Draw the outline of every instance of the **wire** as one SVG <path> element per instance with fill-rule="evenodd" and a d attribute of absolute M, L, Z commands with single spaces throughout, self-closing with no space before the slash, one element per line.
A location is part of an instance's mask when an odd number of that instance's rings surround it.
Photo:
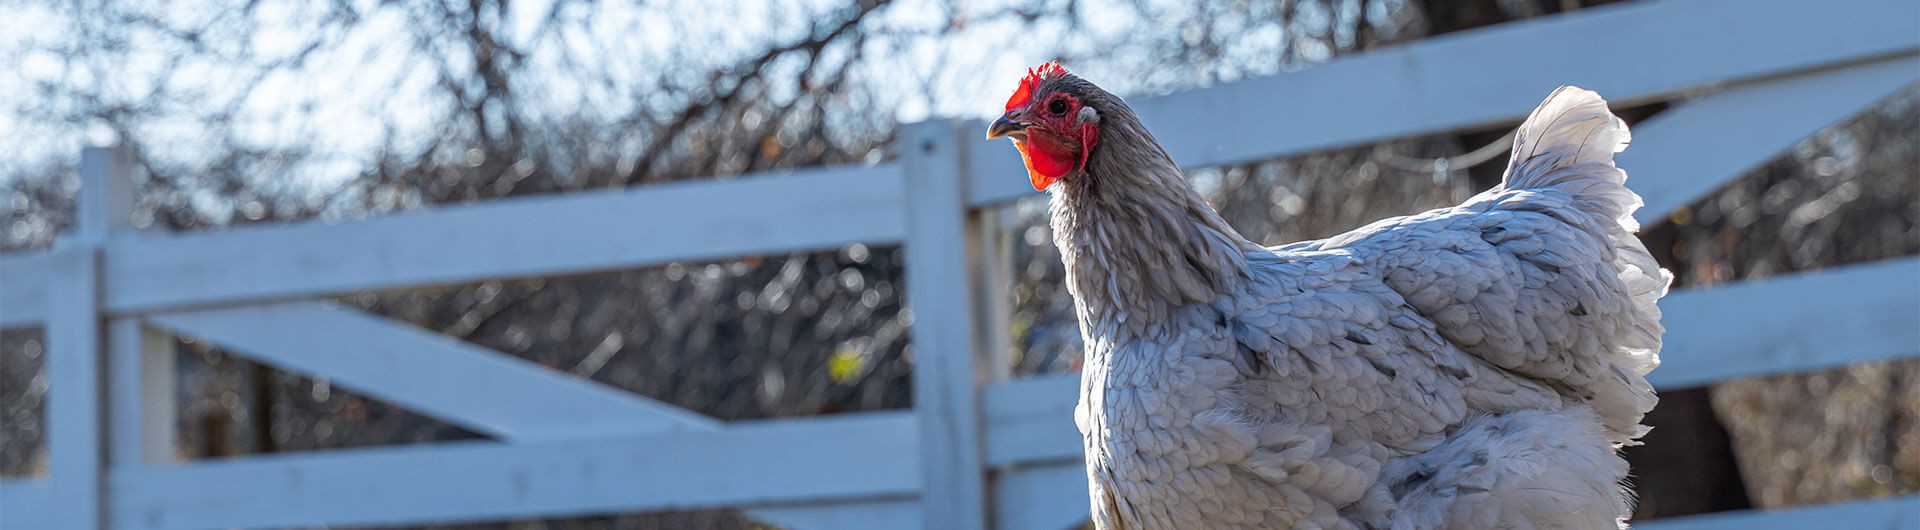
<path fill-rule="evenodd" d="M 1509 150 L 1518 130 L 1513 128 L 1502 137 L 1485 146 L 1461 155 L 1430 159 L 1406 157 L 1390 152 L 1375 157 L 1379 162 L 1393 168 L 1405 171 L 1430 171 L 1442 173 L 1457 169 L 1466 169 L 1486 162 Z"/>

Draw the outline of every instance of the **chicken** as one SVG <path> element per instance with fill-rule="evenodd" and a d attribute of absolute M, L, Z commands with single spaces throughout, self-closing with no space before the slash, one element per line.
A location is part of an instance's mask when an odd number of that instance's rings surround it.
<path fill-rule="evenodd" d="M 1028 72 L 987 135 L 1013 139 L 1035 188 L 1051 193 L 1051 221 L 1086 346 L 1077 424 L 1083 435 L 1094 521 L 1104 529 L 1283 528 L 1619 528 L 1630 513 L 1626 463 L 1616 452 L 1647 431 L 1639 422 L 1657 401 L 1644 375 L 1656 366 L 1662 328 L 1656 303 L 1670 282 L 1636 237 L 1632 213 L 1641 203 L 1611 159 L 1629 140 L 1627 128 L 1594 93 L 1568 86 L 1554 92 L 1519 128 L 1504 183 L 1455 207 L 1386 220 L 1329 239 L 1265 248 L 1238 235 L 1202 198 L 1123 100 L 1051 63 Z"/>

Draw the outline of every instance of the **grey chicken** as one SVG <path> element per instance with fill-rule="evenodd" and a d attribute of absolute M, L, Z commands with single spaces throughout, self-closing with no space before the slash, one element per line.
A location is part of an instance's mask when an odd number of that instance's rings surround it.
<path fill-rule="evenodd" d="M 1626 463 L 1616 452 L 1646 432 L 1640 421 L 1657 401 L 1644 376 L 1657 365 L 1662 329 L 1657 305 L 1670 281 L 1634 235 L 1640 202 L 1611 158 L 1629 142 L 1628 129 L 1593 92 L 1566 86 L 1552 93 L 1520 127 L 1503 183 L 1454 207 L 1384 220 L 1335 237 L 1268 248 L 1243 239 L 1208 205 L 1123 100 L 1051 63 L 1028 72 L 987 138 L 1010 137 L 1022 154 L 1033 186 L 1051 193 L 1051 221 L 1086 346 L 1077 424 L 1083 434 L 1094 522 L 1103 529 L 1294 528 L 1619 528 L 1630 513 Z"/>

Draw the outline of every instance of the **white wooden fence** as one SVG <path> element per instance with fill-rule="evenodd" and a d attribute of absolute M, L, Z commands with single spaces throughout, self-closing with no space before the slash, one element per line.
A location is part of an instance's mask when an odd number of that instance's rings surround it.
<path fill-rule="evenodd" d="M 132 232 L 128 163 L 117 150 L 89 149 L 83 155 L 79 226 L 49 253 L 0 256 L 0 326 L 46 326 L 50 477 L 0 480 L 0 529 L 145 529 L 397 524 L 727 506 L 794 528 L 1065 528 L 1088 516 L 1080 442 L 1071 420 L 1076 376 L 1007 379 L 1007 246 L 996 209 L 1031 192 L 1009 147 L 979 141 L 982 122 L 938 121 L 903 128 L 893 162 L 753 178 L 502 201 L 335 223 L 316 222 L 181 235 Z M 1920 3 L 1912 0 L 1756 1 L 1677 0 L 1604 8 L 1436 38 L 1292 73 L 1135 102 L 1178 161 L 1193 167 L 1261 159 L 1391 138 L 1516 122 L 1555 85 L 1578 83 L 1620 105 L 1671 99 L 1677 105 L 1636 127 L 1634 147 L 1621 157 L 1652 221 L 1920 78 Z M 807 419 L 725 423 L 315 298 L 359 291 L 640 267 L 670 262 L 832 248 L 856 242 L 905 244 L 915 360 L 913 410 Z M 1663 302 L 1670 334 L 1656 385 L 1668 388 L 1920 354 L 1920 259 L 1910 258 L 1710 289 L 1681 290 Z M 319 377 L 493 437 L 497 441 L 272 455 L 190 463 L 173 460 L 172 334 L 192 335 L 281 369 Z M 1720 514 L 1645 524 L 1645 528 L 1920 528 L 1920 495 L 1766 513 Z"/>

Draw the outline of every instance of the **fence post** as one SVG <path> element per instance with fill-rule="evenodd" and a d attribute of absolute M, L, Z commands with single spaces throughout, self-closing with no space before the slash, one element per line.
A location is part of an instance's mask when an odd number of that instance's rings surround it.
<path fill-rule="evenodd" d="M 103 528 L 104 464 L 100 333 L 98 299 L 98 258 L 94 247 L 77 245 L 59 252 L 61 265 L 50 278 L 46 331 L 48 391 L 46 407 L 52 500 L 50 519 L 57 529 L 92 530 Z"/>
<path fill-rule="evenodd" d="M 1011 207 L 990 206 L 968 211 L 969 253 L 974 258 L 970 263 L 976 333 L 980 341 L 981 363 L 985 379 L 982 383 L 1011 379 L 1013 366 L 1011 328 L 1012 241 L 1009 230 L 1014 225 Z M 971 167 L 961 172 L 962 181 L 971 178 Z M 967 131 L 973 127 L 961 127 Z"/>
<path fill-rule="evenodd" d="M 125 147 L 88 147 L 81 154 L 77 223 L 71 236 L 64 238 L 58 251 L 67 261 L 49 287 L 47 332 L 49 389 L 48 422 L 55 523 L 59 528 L 96 529 L 111 527 L 109 491 L 104 486 L 110 471 L 171 458 L 174 439 L 174 354 L 171 336 L 143 327 L 137 317 L 108 318 L 103 306 L 103 250 L 110 239 L 133 229 L 132 156 Z"/>
<path fill-rule="evenodd" d="M 929 529 L 979 530 L 987 527 L 988 500 L 980 439 L 981 431 L 977 392 L 981 381 L 987 376 L 975 327 L 971 266 L 976 258 L 964 194 L 964 139 L 953 121 L 931 121 L 901 127 L 895 146 L 903 162 L 908 200 L 908 236 L 905 242 L 908 307 L 912 310 L 913 386 L 915 412 L 920 417 L 923 526 Z"/>
<path fill-rule="evenodd" d="M 147 464 L 171 462 L 174 457 L 176 435 L 175 384 L 176 351 L 173 336 L 156 328 L 145 325 L 144 319 L 132 316 L 110 318 L 107 328 L 108 412 L 109 464 L 113 470 L 136 469 Z"/>
<path fill-rule="evenodd" d="M 107 407 L 101 299 L 100 265 L 102 248 L 112 232 L 131 225 L 131 157 L 124 148 L 90 147 L 81 152 L 78 214 L 73 234 L 61 240 L 56 251 L 65 262 L 48 285 L 47 345 L 49 381 L 47 411 L 53 521 L 57 528 L 94 530 L 106 528 L 107 420 Z"/>

